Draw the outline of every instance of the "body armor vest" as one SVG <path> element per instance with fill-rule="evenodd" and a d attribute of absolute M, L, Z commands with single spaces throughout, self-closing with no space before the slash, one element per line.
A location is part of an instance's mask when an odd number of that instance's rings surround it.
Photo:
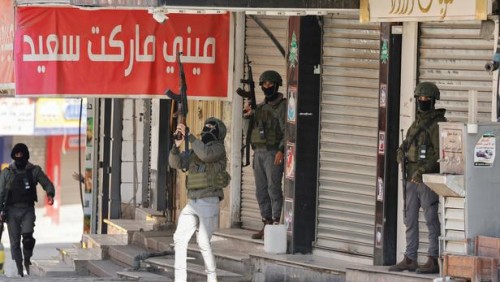
<path fill-rule="evenodd" d="M 11 180 L 8 186 L 8 196 L 7 205 L 11 204 L 22 203 L 33 204 L 37 201 L 36 184 L 34 180 L 31 167 L 31 169 L 27 169 L 23 172 L 19 172 L 15 170 L 11 170 L 13 176 L 11 176 Z"/>
<path fill-rule="evenodd" d="M 283 136 L 279 125 L 279 118 L 277 115 L 277 110 L 279 106 L 284 100 L 283 100 L 274 107 L 268 104 L 258 105 L 259 111 L 256 112 L 255 119 L 255 123 L 252 131 L 250 140 L 253 146 L 265 145 L 268 146 L 277 146 L 280 142 Z"/>

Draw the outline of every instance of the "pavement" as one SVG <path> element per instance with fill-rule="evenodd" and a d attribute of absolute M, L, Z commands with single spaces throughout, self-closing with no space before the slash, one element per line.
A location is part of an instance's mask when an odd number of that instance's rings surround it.
<path fill-rule="evenodd" d="M 83 230 L 83 211 L 80 204 L 73 204 L 60 206 L 59 213 L 59 221 L 57 224 L 51 217 L 46 214 L 46 208 L 36 208 L 36 219 L 34 236 L 36 240 L 36 245 L 34 251 L 33 260 L 40 259 L 49 259 L 58 258 L 58 253 L 57 248 L 65 248 L 70 247 L 81 241 Z M 7 227 L 2 237 L 2 242 L 5 248 L 5 275 L 0 277 L 0 281 L 93 281 L 114 281 L 112 280 L 100 280 L 92 278 L 90 280 L 79 278 L 54 278 L 34 277 L 26 276 L 22 278 L 17 275 L 17 268 L 11 258 L 10 251 L 10 246 Z"/>

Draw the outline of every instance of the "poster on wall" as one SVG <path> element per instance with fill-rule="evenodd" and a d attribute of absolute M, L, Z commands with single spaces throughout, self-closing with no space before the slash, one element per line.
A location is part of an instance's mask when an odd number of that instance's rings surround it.
<path fill-rule="evenodd" d="M 197 15 L 189 14 L 168 14 L 168 19 L 161 25 L 145 10 L 90 10 L 62 7 L 35 7 L 21 6 L 16 9 L 15 60 L 16 95 L 21 96 L 67 97 L 74 96 L 125 97 L 129 96 L 149 98 L 166 98 L 165 92 L 168 88 L 177 93 L 179 89 L 179 59 L 182 63 L 188 90 L 189 98 L 204 100 L 225 99 L 229 101 L 232 95 L 228 95 L 228 85 L 232 80 L 229 72 L 230 36 L 230 13 Z"/>
<path fill-rule="evenodd" d="M 476 144 L 474 151 L 474 166 L 486 166 L 490 167 L 493 165 L 495 157 L 496 143 L 495 135 L 492 133 L 484 133 L 481 137 Z"/>
<path fill-rule="evenodd" d="M 284 209 L 285 223 L 287 231 L 287 232 L 291 234 L 293 231 L 293 199 L 291 198 L 285 198 L 285 205 Z"/>
<path fill-rule="evenodd" d="M 291 123 L 295 124 L 296 120 L 296 94 L 297 92 L 295 87 L 289 87 L 287 101 L 288 101 L 287 106 L 287 120 L 290 124 Z"/>
<path fill-rule="evenodd" d="M 287 142 L 286 149 L 286 153 L 285 174 L 287 179 L 289 179 L 293 180 L 295 177 L 295 144 L 293 143 Z"/>
<path fill-rule="evenodd" d="M 92 219 L 93 199 L 93 167 L 94 159 L 93 161 L 94 151 L 93 141 L 94 131 L 94 106 L 93 99 L 89 99 L 87 103 L 86 138 L 85 163 L 85 171 L 83 176 L 84 182 L 84 191 L 83 195 L 84 201 L 84 208 L 83 212 L 84 216 L 84 221 L 83 232 L 86 234 L 93 233 L 91 219 Z"/>

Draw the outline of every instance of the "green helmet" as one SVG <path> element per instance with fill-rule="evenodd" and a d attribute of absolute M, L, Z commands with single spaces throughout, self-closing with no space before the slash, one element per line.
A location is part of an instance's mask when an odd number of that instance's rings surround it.
<path fill-rule="evenodd" d="M 271 70 L 266 70 L 268 71 L 263 72 L 260 77 L 259 80 L 259 85 L 261 85 L 266 81 L 270 81 L 275 83 L 276 85 L 281 86 L 282 86 L 282 79 L 279 73 L 275 71 Z"/>
<path fill-rule="evenodd" d="M 430 82 L 420 82 L 415 89 L 414 93 L 414 97 L 426 96 L 435 98 L 437 100 L 441 99 L 440 98 L 440 93 L 439 89 L 434 83 Z"/>

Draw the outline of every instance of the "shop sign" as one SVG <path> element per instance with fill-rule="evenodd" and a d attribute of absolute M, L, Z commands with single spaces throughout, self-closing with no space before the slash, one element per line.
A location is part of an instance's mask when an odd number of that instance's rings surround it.
<path fill-rule="evenodd" d="M 183 63 L 190 98 L 201 99 L 230 99 L 228 93 L 228 83 L 230 14 L 205 15 L 169 14 L 165 23 L 159 23 L 145 10 L 118 10 L 114 9 L 88 10 L 73 8 L 49 7 L 18 7 L 16 11 L 15 56 L 16 95 L 23 96 L 52 97 L 80 97 L 84 96 L 165 98 L 164 92 L 169 88 L 178 93 L 179 85 L 179 69 L 176 54 L 182 52 L 180 58 Z"/>
<path fill-rule="evenodd" d="M 473 20 L 485 20 L 488 14 L 491 14 L 491 9 L 492 5 L 491 0 L 398 0 L 384 1 L 376 0 L 360 0 L 360 20 L 363 22 L 393 22 L 416 21 L 420 22 L 431 21 Z"/>
<path fill-rule="evenodd" d="M 13 5 L 11 0 L 2 0 L 0 3 L 0 11 L 2 11 L 0 15 L 0 90 L 5 90 L 14 89 L 14 61 L 13 57 L 14 27 L 14 10 Z"/>
<path fill-rule="evenodd" d="M 226 10 L 231 10 L 231 8 L 247 9 L 252 8 L 268 8 L 291 9 L 299 8 L 302 9 L 337 9 L 342 8 L 357 9 L 359 6 L 359 1 L 353 0 L 346 1 L 322 0 L 309 0 L 305 1 L 289 0 L 279 0 L 275 1 L 263 0 L 219 0 L 215 1 L 199 0 L 69 0 L 70 5 L 86 6 L 95 7 L 100 6 L 121 7 L 125 6 L 134 7 L 140 6 L 145 7 L 163 6 L 168 7 L 179 7 L 185 9 L 189 9 L 194 8 L 198 9 L 211 8 L 218 8 Z"/>
<path fill-rule="evenodd" d="M 33 135 L 34 131 L 35 100 L 27 98 L 2 98 L 0 101 L 0 136 L 19 135 Z"/>
<path fill-rule="evenodd" d="M 35 111 L 35 124 L 34 131 L 35 135 L 59 135 L 76 134 L 85 132 L 87 110 L 86 103 L 83 103 L 81 116 L 80 114 L 80 99 L 43 98 L 39 98 L 36 102 Z M 79 133 L 79 124 L 82 128 Z M 80 116 L 83 119 L 80 122 Z"/>

